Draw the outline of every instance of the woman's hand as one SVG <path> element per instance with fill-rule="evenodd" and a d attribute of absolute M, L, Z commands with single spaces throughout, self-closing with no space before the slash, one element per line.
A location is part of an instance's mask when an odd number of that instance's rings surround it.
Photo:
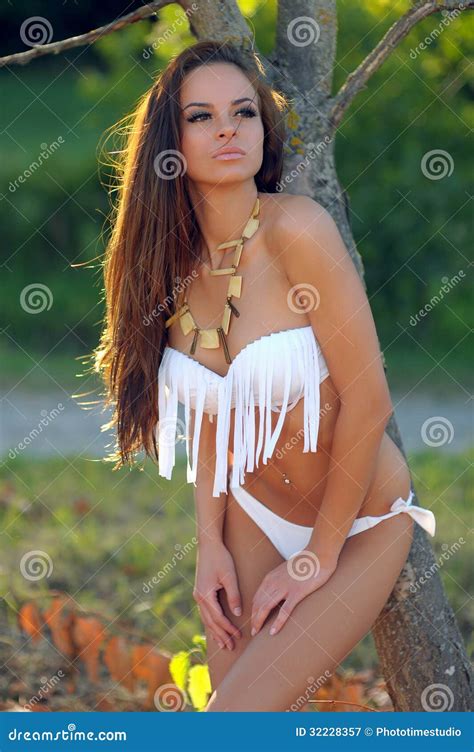
<path fill-rule="evenodd" d="M 234 646 L 233 637 L 241 637 L 241 631 L 225 616 L 217 596 L 217 591 L 224 588 L 230 608 L 237 615 L 241 615 L 241 601 L 233 558 L 223 542 L 201 544 L 198 549 L 195 584 L 193 592 L 193 596 L 199 607 L 201 618 L 221 648 L 226 647 L 233 651 Z"/>
<path fill-rule="evenodd" d="M 267 573 L 253 597 L 251 618 L 252 636 L 259 631 L 270 611 L 280 602 L 284 601 L 269 633 L 274 634 L 281 630 L 296 605 L 308 595 L 319 588 L 328 581 L 335 570 L 337 565 L 337 559 L 325 560 L 320 560 L 315 553 L 309 550 L 303 550 Z"/>

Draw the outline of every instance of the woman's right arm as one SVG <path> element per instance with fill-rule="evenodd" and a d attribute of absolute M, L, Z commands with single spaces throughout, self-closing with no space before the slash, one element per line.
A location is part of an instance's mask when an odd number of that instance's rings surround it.
<path fill-rule="evenodd" d="M 217 595 L 218 590 L 225 589 L 228 602 L 232 611 L 238 615 L 237 609 L 241 608 L 241 601 L 233 558 L 223 542 L 223 529 L 227 499 L 227 494 L 222 494 L 218 497 L 213 497 L 212 493 L 214 480 L 216 419 L 212 424 L 205 413 L 202 423 L 197 464 L 196 483 L 194 490 L 198 546 L 195 586 L 193 596 L 198 604 L 202 620 L 221 647 L 227 646 L 231 651 L 234 646 L 232 637 L 241 637 L 240 630 L 225 616 Z"/>

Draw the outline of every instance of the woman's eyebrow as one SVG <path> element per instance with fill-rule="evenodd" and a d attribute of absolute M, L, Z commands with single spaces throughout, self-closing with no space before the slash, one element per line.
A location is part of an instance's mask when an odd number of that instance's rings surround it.
<path fill-rule="evenodd" d="M 211 108 L 214 106 L 210 103 L 204 102 L 191 102 L 184 107 L 183 106 L 182 111 L 186 110 L 188 107 L 195 106 L 209 107 Z M 243 102 L 246 101 L 252 102 L 253 100 L 252 99 L 248 97 L 243 97 L 245 98 L 240 98 L 232 101 L 231 104 L 232 105 L 238 104 Z"/>

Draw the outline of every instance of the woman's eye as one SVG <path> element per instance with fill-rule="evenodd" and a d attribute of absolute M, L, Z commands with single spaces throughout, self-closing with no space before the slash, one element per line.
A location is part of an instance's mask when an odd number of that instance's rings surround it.
<path fill-rule="evenodd" d="M 200 121 L 203 117 L 205 118 L 210 117 L 210 113 L 206 112 L 198 112 L 191 115 L 188 119 L 187 117 L 187 122 L 194 123 L 192 122 Z M 255 117 L 257 115 L 256 111 L 249 107 L 245 107 L 238 110 L 235 114 L 237 115 L 241 113 L 247 118 Z"/>
<path fill-rule="evenodd" d="M 197 112 L 199 113 L 195 113 L 188 118 L 187 121 L 187 122 L 191 122 L 191 123 L 196 121 L 203 116 L 205 117 L 210 115 L 208 114 L 210 113 L 200 112 L 202 113 Z"/>
<path fill-rule="evenodd" d="M 245 117 L 255 117 L 257 113 L 252 108 L 248 107 L 245 107 L 241 109 L 236 112 L 241 112 L 245 114 Z"/>

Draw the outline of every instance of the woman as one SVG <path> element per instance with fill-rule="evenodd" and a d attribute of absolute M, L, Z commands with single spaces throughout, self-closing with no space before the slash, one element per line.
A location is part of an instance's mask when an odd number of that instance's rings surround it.
<path fill-rule="evenodd" d="M 362 284 L 330 213 L 310 197 L 278 193 L 283 157 L 285 100 L 266 85 L 258 58 L 246 59 L 230 45 L 204 41 L 185 50 L 171 62 L 137 107 L 121 164 L 120 199 L 105 262 L 107 318 L 96 365 L 103 370 L 110 400 L 115 399 L 119 466 L 143 446 L 148 455 L 158 459 L 160 475 L 170 479 L 175 460 L 176 428 L 186 436 L 187 480 L 194 483 L 198 544 L 194 593 L 206 631 L 212 692 L 207 711 L 282 711 L 304 696 L 316 677 L 326 677 L 368 631 L 388 599 L 410 550 L 414 519 L 434 536 L 433 512 L 411 504 L 413 494 L 405 458 L 384 430 L 392 408 L 370 309 Z M 178 417 L 178 402 L 184 405 L 184 425 Z"/>

